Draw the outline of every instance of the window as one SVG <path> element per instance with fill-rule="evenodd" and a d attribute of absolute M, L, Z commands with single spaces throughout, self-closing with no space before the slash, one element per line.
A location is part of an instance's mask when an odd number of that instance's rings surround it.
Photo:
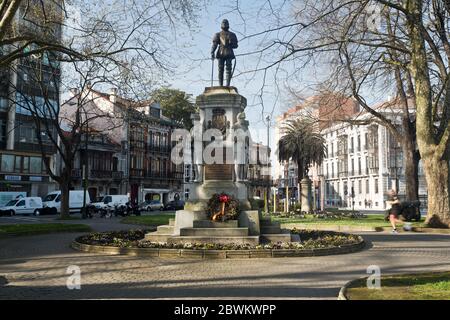
<path fill-rule="evenodd" d="M 370 188 L 369 179 L 366 179 L 366 189 L 365 187 L 366 194 L 370 194 Z"/>
<path fill-rule="evenodd" d="M 376 179 L 374 180 L 375 186 L 375 193 L 378 194 L 379 192 L 378 179 Z"/>
<path fill-rule="evenodd" d="M 14 160 L 14 155 L 9 155 L 3 154 L 1 158 L 1 171 L 6 172 L 13 172 L 14 170 L 14 164 L 15 158 Z"/>
<path fill-rule="evenodd" d="M 359 194 L 362 194 L 362 180 L 359 180 L 358 183 L 358 190 Z"/>
<path fill-rule="evenodd" d="M 29 157 L 23 157 L 23 165 L 22 170 L 24 173 L 28 173 L 29 171 Z"/>
<path fill-rule="evenodd" d="M 0 97 L 0 111 L 7 111 L 8 107 L 8 99 L 3 97 Z"/>
<path fill-rule="evenodd" d="M 351 137 L 351 148 L 350 153 L 353 153 L 354 151 L 354 139 L 355 138 Z"/>
<path fill-rule="evenodd" d="M 25 206 L 25 200 L 22 200 L 18 202 L 16 206 L 18 207 L 23 206 Z"/>
<path fill-rule="evenodd" d="M 22 163 L 22 157 L 20 156 L 16 156 L 15 159 L 15 172 L 16 172 L 20 173 L 22 168 L 21 169 Z"/>
<path fill-rule="evenodd" d="M 365 136 L 365 148 L 367 151 L 369 144 L 368 134 L 366 131 Z"/>
<path fill-rule="evenodd" d="M 6 141 L 6 121 L 4 120 L 0 120 L 0 142 L 2 142 Z"/>
<path fill-rule="evenodd" d="M 38 157 L 30 157 L 30 173 L 38 173 L 38 174 L 42 173 L 42 158 Z"/>
<path fill-rule="evenodd" d="M 357 151 L 361 151 L 361 137 L 359 134 L 357 137 Z"/>
<path fill-rule="evenodd" d="M 362 173 L 362 167 L 361 158 L 358 158 L 358 172 L 360 176 Z"/>
<path fill-rule="evenodd" d="M 366 169 L 366 173 L 368 176 L 369 172 L 369 158 L 370 157 L 366 156 L 366 163 L 365 161 Z"/>
<path fill-rule="evenodd" d="M 351 159 L 351 175 L 354 175 L 355 171 L 354 164 L 354 159 Z"/>

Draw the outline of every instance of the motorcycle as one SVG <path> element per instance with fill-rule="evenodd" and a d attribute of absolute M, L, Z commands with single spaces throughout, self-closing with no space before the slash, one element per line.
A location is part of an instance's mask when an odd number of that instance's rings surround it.
<path fill-rule="evenodd" d="M 106 205 L 106 207 L 99 210 L 100 216 L 102 218 L 112 218 L 115 208 L 109 205 Z"/>
<path fill-rule="evenodd" d="M 129 215 L 133 215 L 140 216 L 141 214 L 141 210 L 138 205 L 133 203 L 134 204 L 128 203 L 127 206 L 127 214 Z"/>

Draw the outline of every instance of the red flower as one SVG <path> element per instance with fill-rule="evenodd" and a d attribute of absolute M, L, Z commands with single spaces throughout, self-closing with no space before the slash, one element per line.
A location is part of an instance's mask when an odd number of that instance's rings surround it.
<path fill-rule="evenodd" d="M 222 203 L 227 203 L 229 201 L 229 197 L 226 195 L 222 195 L 219 197 L 219 201 Z"/>

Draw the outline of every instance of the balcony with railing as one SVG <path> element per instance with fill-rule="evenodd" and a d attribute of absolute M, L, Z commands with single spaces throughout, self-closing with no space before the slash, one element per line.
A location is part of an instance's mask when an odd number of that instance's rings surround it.
<path fill-rule="evenodd" d="M 152 171 L 147 171 L 143 169 L 131 169 L 130 172 L 130 177 L 133 178 L 145 179 L 164 180 L 183 180 L 184 178 L 184 172 L 174 172 Z"/>
<path fill-rule="evenodd" d="M 89 170 L 89 174 L 88 179 L 93 180 L 118 180 L 122 179 L 124 175 L 122 171 L 115 171 L 101 170 L 91 169 L 93 170 Z M 82 170 L 81 168 L 77 168 L 72 170 L 72 179 L 76 180 L 84 178 L 82 176 Z"/>
<path fill-rule="evenodd" d="M 148 152 L 163 153 L 170 153 L 171 151 L 171 146 L 169 145 L 162 145 L 152 144 L 148 144 L 147 146 L 147 150 Z"/>

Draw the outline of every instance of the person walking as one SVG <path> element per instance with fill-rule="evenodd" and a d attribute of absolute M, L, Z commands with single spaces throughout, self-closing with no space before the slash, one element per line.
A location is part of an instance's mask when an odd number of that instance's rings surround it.
<path fill-rule="evenodd" d="M 388 194 L 389 198 L 388 204 L 390 204 L 390 208 L 388 210 L 388 217 L 392 227 L 392 229 L 391 233 L 395 233 L 394 234 L 398 233 L 397 226 L 397 224 L 403 224 L 403 221 L 398 218 L 401 214 L 401 204 L 398 198 L 397 192 L 395 190 L 391 190 Z"/>

